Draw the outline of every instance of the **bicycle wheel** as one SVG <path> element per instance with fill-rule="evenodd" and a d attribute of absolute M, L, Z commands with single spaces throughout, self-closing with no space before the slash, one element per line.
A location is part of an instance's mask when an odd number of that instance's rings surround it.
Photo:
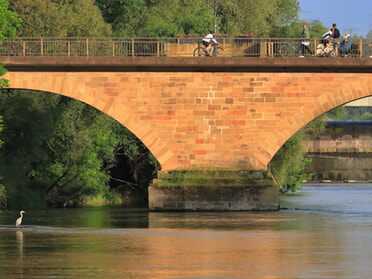
<path fill-rule="evenodd" d="M 281 56 L 285 58 L 289 57 L 293 57 L 295 54 L 295 50 L 292 46 L 288 45 L 284 45 L 280 47 L 279 52 Z"/>
<path fill-rule="evenodd" d="M 339 56 L 337 55 L 338 53 L 338 49 L 335 47 L 334 46 L 332 50 L 329 54 L 329 56 L 333 58 Z"/>
<path fill-rule="evenodd" d="M 324 54 L 324 45 L 322 44 L 318 44 L 317 46 L 316 53 L 315 51 L 316 56 L 323 56 Z"/>
<path fill-rule="evenodd" d="M 193 55 L 195 57 L 201 57 L 205 56 L 204 48 L 202 47 L 198 47 L 194 50 Z"/>
<path fill-rule="evenodd" d="M 224 49 L 222 47 L 218 47 L 216 48 L 215 48 L 213 52 L 213 56 L 215 56 L 218 57 L 216 56 L 223 57 L 224 55 Z"/>

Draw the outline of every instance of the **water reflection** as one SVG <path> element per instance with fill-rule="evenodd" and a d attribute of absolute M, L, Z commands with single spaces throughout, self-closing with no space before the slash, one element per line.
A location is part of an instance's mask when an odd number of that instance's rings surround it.
<path fill-rule="evenodd" d="M 19 253 L 21 259 L 23 255 L 23 233 L 20 229 L 16 230 L 16 240 L 17 246 Z"/>
<path fill-rule="evenodd" d="M 19 229 L 17 229 L 16 232 L 16 241 L 18 254 L 17 267 L 17 274 L 24 274 L 23 265 L 23 257 L 24 259 L 23 250 L 23 232 Z M 23 278 L 23 275 L 22 277 L 19 278 Z"/>
<path fill-rule="evenodd" d="M 277 212 L 229 212 L 211 213 L 175 212 L 171 213 L 149 212 L 145 209 L 106 208 L 67 210 L 35 211 L 28 215 L 27 222 L 18 232 L 14 227 L 14 218 L 0 214 L 0 278 L 166 278 L 273 278 L 280 279 L 309 278 L 369 278 L 372 271 L 372 266 L 369 262 L 372 255 L 369 245 L 372 240 L 372 229 L 369 211 L 372 212 L 372 188 L 363 186 L 352 190 L 334 186 L 319 188 L 311 186 L 283 199 L 282 203 L 288 209 Z"/>

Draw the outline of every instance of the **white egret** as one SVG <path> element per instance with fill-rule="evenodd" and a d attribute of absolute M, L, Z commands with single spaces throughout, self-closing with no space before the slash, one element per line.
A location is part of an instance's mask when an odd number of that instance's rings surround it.
<path fill-rule="evenodd" d="M 17 228 L 19 228 L 22 222 L 23 214 L 27 212 L 26 211 L 22 211 L 24 210 L 20 211 L 20 217 L 17 219 L 15 224 Z"/>

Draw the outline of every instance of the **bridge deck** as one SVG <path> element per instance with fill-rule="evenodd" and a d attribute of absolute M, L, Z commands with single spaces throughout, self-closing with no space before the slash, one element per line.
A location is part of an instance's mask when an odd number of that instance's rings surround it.
<path fill-rule="evenodd" d="M 33 71 L 37 72 L 44 71 L 60 72 L 71 71 L 83 71 L 92 72 L 96 71 L 119 72 L 131 71 L 142 72 L 236 72 L 318 72 L 322 73 L 331 72 L 341 72 L 346 73 L 350 72 L 372 73 L 372 58 L 358 58 L 354 59 L 342 58 L 319 58 L 315 57 L 305 58 L 257 58 L 231 57 L 227 58 L 213 57 L 205 57 L 201 58 L 195 57 L 60 57 L 8 56 L 0 56 L 0 61 L 4 63 L 6 68 L 10 71 Z"/>

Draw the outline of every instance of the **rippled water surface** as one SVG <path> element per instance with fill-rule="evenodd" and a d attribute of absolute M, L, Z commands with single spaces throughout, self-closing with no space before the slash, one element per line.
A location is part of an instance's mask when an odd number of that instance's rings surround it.
<path fill-rule="evenodd" d="M 307 184 L 300 191 L 281 198 L 282 211 L 274 212 L 163 213 L 148 212 L 144 209 L 111 208 L 67 209 L 40 211 L 27 210 L 21 230 L 16 230 L 14 224 L 19 212 L 0 212 L 0 278 L 271 278 L 370 278 L 372 273 L 372 252 L 370 248 L 372 241 L 372 184 Z"/>

